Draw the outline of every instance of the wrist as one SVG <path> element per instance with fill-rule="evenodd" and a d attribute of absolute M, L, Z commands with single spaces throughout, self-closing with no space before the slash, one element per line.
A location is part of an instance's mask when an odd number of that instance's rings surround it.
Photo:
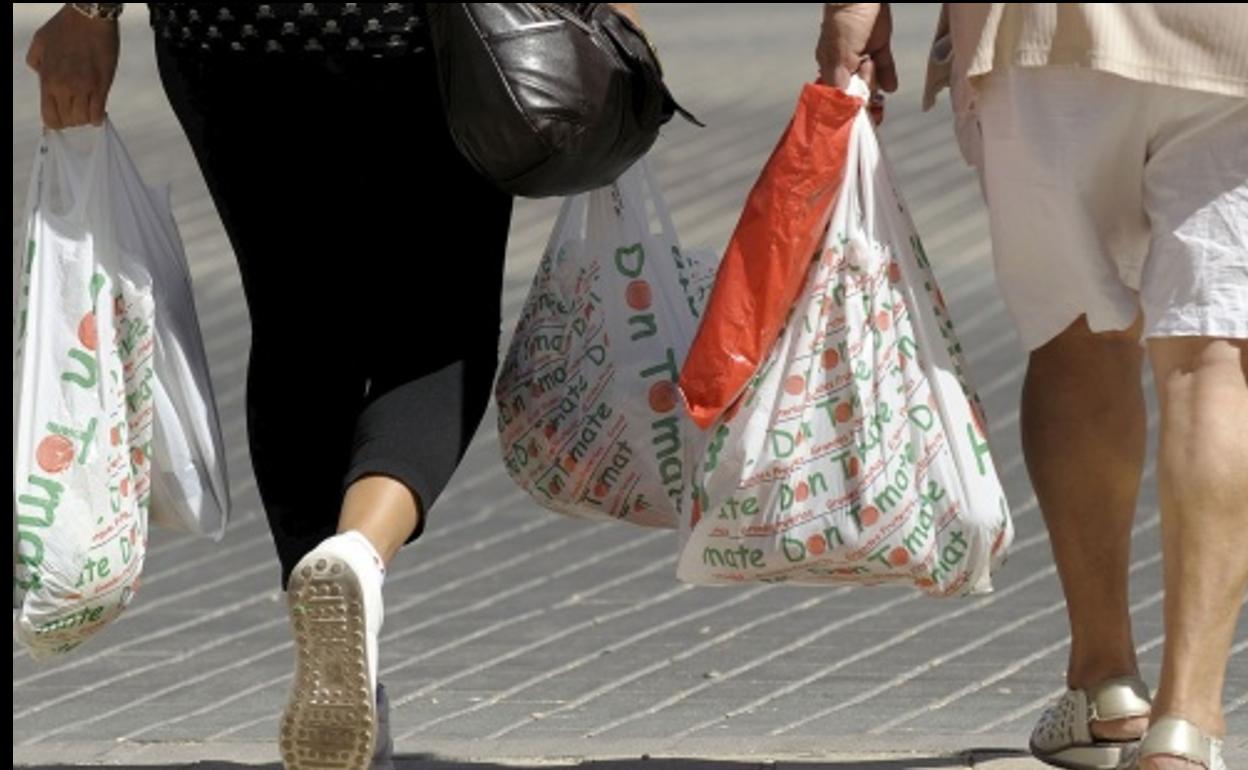
<path fill-rule="evenodd" d="M 840 11 L 858 9 L 863 9 L 869 7 L 873 7 L 878 8 L 883 3 L 824 3 L 824 14 L 826 18 L 834 15 Z"/>

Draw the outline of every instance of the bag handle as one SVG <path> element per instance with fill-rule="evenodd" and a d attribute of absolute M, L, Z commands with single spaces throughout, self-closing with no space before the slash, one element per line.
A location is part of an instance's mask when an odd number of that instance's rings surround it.
<path fill-rule="evenodd" d="M 40 166 L 39 196 L 36 204 L 45 218 L 78 224 L 83 221 L 86 206 L 94 191 L 99 174 L 107 171 L 108 124 L 101 127 L 87 127 L 57 131 L 44 129 L 39 150 L 43 162 Z"/>
<path fill-rule="evenodd" d="M 876 232 L 877 214 L 877 188 L 876 179 L 881 167 L 881 153 L 878 138 L 866 107 L 869 91 L 867 84 L 858 75 L 852 75 L 850 85 L 844 89 L 846 93 L 864 100 L 864 105 L 856 115 L 850 139 L 849 159 L 854 173 L 846 175 L 844 191 L 852 210 L 860 217 L 863 229 L 869 233 Z"/>

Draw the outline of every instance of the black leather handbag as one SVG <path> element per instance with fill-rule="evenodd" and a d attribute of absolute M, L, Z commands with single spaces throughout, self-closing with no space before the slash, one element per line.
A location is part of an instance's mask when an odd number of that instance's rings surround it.
<path fill-rule="evenodd" d="M 677 104 L 663 82 L 661 67 L 642 31 L 605 3 L 428 3 L 427 10 L 442 99 L 452 139 L 471 166 L 506 192 L 523 197 L 566 196 L 607 185 L 646 153 L 658 137 L 659 129 L 677 112 L 697 122 Z"/>

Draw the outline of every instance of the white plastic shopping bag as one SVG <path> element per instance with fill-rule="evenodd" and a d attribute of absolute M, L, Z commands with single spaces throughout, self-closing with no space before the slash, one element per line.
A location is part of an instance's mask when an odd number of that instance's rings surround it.
<path fill-rule="evenodd" d="M 153 436 L 152 523 L 159 527 L 220 539 L 225 533 L 230 504 L 225 447 L 196 309 L 188 264 L 166 191 L 148 189 L 129 160 L 119 164 L 112 185 L 124 184 L 134 227 L 121 242 L 142 244 L 135 252 L 150 271 L 157 314 L 153 398 L 156 417 Z M 123 217 L 122 227 L 131 221 Z"/>
<path fill-rule="evenodd" d="M 828 153 L 833 162 L 844 158 L 840 187 L 820 249 L 797 265 L 806 276 L 778 339 L 737 398 L 715 418 L 694 474 L 692 512 L 683 519 L 679 578 L 692 583 L 725 584 L 753 581 L 806 583 L 909 584 L 936 596 L 990 591 L 992 570 L 1003 560 L 1013 532 L 1007 504 L 989 452 L 983 419 L 943 299 L 865 111 L 850 96 L 807 90 L 800 119 L 827 122 L 828 136 L 847 143 L 843 151 Z M 742 304 L 751 287 L 716 285 L 706 313 L 710 324 L 717 302 Z M 687 370 L 681 374 L 691 393 L 717 375 Z M 692 350 L 687 367 L 706 366 L 714 355 Z"/>
<path fill-rule="evenodd" d="M 38 658 L 70 651 L 113 619 L 130 603 L 139 584 L 156 479 L 162 479 L 170 502 L 166 518 L 187 522 L 190 530 L 215 535 L 227 516 L 223 450 L 210 388 L 205 385 L 207 369 L 197 328 L 180 325 L 194 313 L 185 261 L 167 206 L 143 185 L 110 124 L 105 127 L 46 133 L 35 161 L 26 212 L 26 235 L 15 260 L 14 300 L 14 624 L 16 637 Z M 212 505 L 189 510 L 183 462 L 204 457 Z M 181 404 L 198 404 L 204 433 L 193 423 L 173 423 Z"/>
<path fill-rule="evenodd" d="M 572 516 L 624 520 L 638 525 L 675 528 L 686 489 L 688 423 L 679 406 L 675 382 L 713 276 L 714 257 L 681 252 L 670 216 L 644 160 L 625 173 L 611 186 L 566 199 L 531 288 L 496 386 L 499 435 L 507 470 L 543 506 Z"/>

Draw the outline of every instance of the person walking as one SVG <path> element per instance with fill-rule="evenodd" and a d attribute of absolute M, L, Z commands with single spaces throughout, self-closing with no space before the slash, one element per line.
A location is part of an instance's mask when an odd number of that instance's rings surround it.
<path fill-rule="evenodd" d="M 503 262 L 513 200 L 472 169 L 451 141 L 438 92 L 423 3 L 153 3 L 149 5 L 161 83 L 193 150 L 236 257 L 252 323 L 246 406 L 252 464 L 281 567 L 297 654 L 291 694 L 280 724 L 279 749 L 287 769 L 388 767 L 391 752 L 385 691 L 377 685 L 378 637 L 383 620 L 382 586 L 387 565 L 403 545 L 419 537 L 487 408 L 497 363 Z M 36 32 L 26 60 L 39 75 L 43 121 L 52 130 L 102 122 L 119 55 L 118 18 L 125 4 L 69 3 Z M 635 20 L 633 4 L 612 4 Z"/>
<path fill-rule="evenodd" d="M 946 84 L 951 86 L 963 154 L 979 169 L 988 208 L 997 282 L 1029 355 L 1020 406 L 1024 459 L 1049 532 L 1072 632 L 1066 693 L 1043 714 L 1030 739 L 1038 759 L 1066 768 L 1112 768 L 1136 763 L 1141 770 L 1221 769 L 1222 689 L 1237 619 L 1248 588 L 1248 317 L 1248 12 L 1236 4 L 954 4 L 944 6 L 926 90 L 926 107 Z M 1161 409 L 1158 473 L 1162 525 L 1165 643 L 1160 681 L 1154 696 L 1140 679 L 1128 608 L 1130 534 L 1144 462 L 1147 426 L 1140 371 L 1149 358 Z M 841 86 L 856 72 L 887 92 L 897 88 L 888 5 L 872 3 L 826 4 L 816 54 L 823 80 Z"/>

